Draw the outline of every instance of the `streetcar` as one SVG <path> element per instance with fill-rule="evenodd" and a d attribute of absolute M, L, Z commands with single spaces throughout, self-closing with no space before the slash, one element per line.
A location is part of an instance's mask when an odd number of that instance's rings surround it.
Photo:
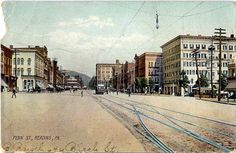
<path fill-rule="evenodd" d="M 96 94 L 104 94 L 106 92 L 105 85 L 103 84 L 98 84 L 96 88 Z"/>

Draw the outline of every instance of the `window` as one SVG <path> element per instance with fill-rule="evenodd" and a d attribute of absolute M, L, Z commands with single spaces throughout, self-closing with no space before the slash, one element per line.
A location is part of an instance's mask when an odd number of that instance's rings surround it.
<path fill-rule="evenodd" d="M 202 49 L 206 49 L 206 45 L 204 44 L 202 44 Z"/>
<path fill-rule="evenodd" d="M 236 51 L 236 46 L 234 46 L 234 50 Z"/>
<path fill-rule="evenodd" d="M 20 58 L 18 58 L 17 61 L 17 65 L 20 65 Z"/>
<path fill-rule="evenodd" d="M 193 54 L 189 53 L 189 58 L 192 58 L 192 55 Z"/>
<path fill-rule="evenodd" d="M 223 45 L 223 50 L 227 50 L 227 46 L 225 45 Z"/>
<path fill-rule="evenodd" d="M 16 62 L 16 58 L 13 59 L 13 63 L 15 66 Z"/>
<path fill-rule="evenodd" d="M 183 44 L 183 48 L 185 49 L 188 49 L 188 44 Z"/>
<path fill-rule="evenodd" d="M 200 49 L 200 44 L 196 44 L 196 49 Z"/>
<path fill-rule="evenodd" d="M 230 59 L 232 59 L 232 54 L 230 54 Z"/>
<path fill-rule="evenodd" d="M 20 76 L 20 68 L 17 68 L 17 76 Z"/>
<path fill-rule="evenodd" d="M 31 75 L 31 68 L 28 68 L 27 71 L 28 75 Z"/>
<path fill-rule="evenodd" d="M 21 68 L 21 75 L 24 75 L 24 70 L 25 69 Z"/>
<path fill-rule="evenodd" d="M 24 58 L 21 58 L 21 65 L 24 65 Z"/>
<path fill-rule="evenodd" d="M 194 44 L 190 44 L 190 49 L 193 49 L 194 48 Z"/>
<path fill-rule="evenodd" d="M 200 53 L 198 53 L 197 56 L 197 58 L 200 58 Z"/>
<path fill-rule="evenodd" d="M 228 58 L 227 57 L 226 53 L 225 55 L 224 53 L 224 59 Z"/>
<path fill-rule="evenodd" d="M 27 62 L 29 66 L 30 64 L 31 66 L 31 58 L 28 58 Z"/>
<path fill-rule="evenodd" d="M 233 50 L 233 46 L 231 45 L 229 45 L 229 50 Z"/>
<path fill-rule="evenodd" d="M 185 58 L 185 53 L 183 53 L 183 58 Z"/>

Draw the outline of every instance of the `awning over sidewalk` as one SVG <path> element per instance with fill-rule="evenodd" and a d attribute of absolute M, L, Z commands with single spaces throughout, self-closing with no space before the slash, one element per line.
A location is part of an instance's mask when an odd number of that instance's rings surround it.
<path fill-rule="evenodd" d="M 48 88 L 54 88 L 53 85 L 49 84 L 48 83 Z"/>
<path fill-rule="evenodd" d="M 38 82 L 36 82 L 37 86 L 41 88 L 42 89 L 44 89 L 44 85 L 42 83 Z"/>
<path fill-rule="evenodd" d="M 8 86 L 5 81 L 1 78 L 1 86 L 8 87 Z"/>
<path fill-rule="evenodd" d="M 228 85 L 226 86 L 225 91 L 236 91 L 236 80 L 231 80 L 233 81 L 229 81 Z"/>

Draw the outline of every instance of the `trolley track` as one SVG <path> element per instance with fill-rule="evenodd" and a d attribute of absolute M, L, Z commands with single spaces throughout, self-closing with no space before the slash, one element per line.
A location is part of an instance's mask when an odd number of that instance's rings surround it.
<path fill-rule="evenodd" d="M 171 112 L 183 115 L 189 116 L 194 118 L 198 118 L 200 119 L 209 121 L 222 124 L 229 126 L 236 127 L 236 124 L 234 123 L 227 122 L 219 120 L 214 119 L 201 116 L 191 115 L 193 114 L 185 113 L 169 109 L 156 106 L 151 105 L 149 104 L 145 104 L 139 101 L 129 99 L 120 97 L 113 96 L 109 95 L 113 98 L 116 98 L 120 100 L 123 100 L 128 101 L 133 103 L 142 105 L 155 108 Z"/>
<path fill-rule="evenodd" d="M 198 126 L 195 124 L 191 123 L 181 120 L 175 118 L 161 113 L 151 106 L 149 105 L 150 108 L 152 108 L 152 110 L 144 108 L 143 108 L 136 103 L 135 104 L 133 103 L 121 102 L 124 103 L 124 104 L 121 104 L 110 99 L 105 98 L 100 96 L 99 98 L 100 98 L 107 101 L 117 105 L 133 113 L 135 113 L 138 118 L 141 116 L 153 121 L 160 123 L 168 127 L 176 130 L 179 132 L 184 133 L 191 137 L 208 144 L 225 152 L 230 152 L 231 150 L 224 146 L 209 139 L 197 133 L 191 131 L 181 126 L 175 122 L 177 120 L 178 121 L 194 126 Z M 141 109 L 154 113 L 156 113 L 168 119 L 173 125 L 168 124 L 161 121 L 157 119 L 145 114 L 142 112 L 135 110 L 138 109 L 136 108 Z M 229 137 L 230 137 L 230 136 L 221 132 L 209 128 L 205 128 L 205 130 L 208 130 L 214 132 L 220 132 L 218 133 Z M 144 123 L 140 121 L 141 125 L 143 124 L 145 125 Z M 233 135 L 232 137 L 235 138 Z M 144 129 L 146 128 L 144 127 L 143 127 Z M 125 97 L 124 99 L 126 100 Z M 133 110 L 132 108 L 133 106 Z"/>

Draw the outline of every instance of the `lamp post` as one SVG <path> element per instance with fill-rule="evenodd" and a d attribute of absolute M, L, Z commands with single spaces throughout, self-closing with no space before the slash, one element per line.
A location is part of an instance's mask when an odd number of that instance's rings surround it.
<path fill-rule="evenodd" d="M 211 61 L 211 93 L 212 93 L 211 97 L 212 99 L 214 94 L 213 91 L 213 52 L 215 49 L 216 48 L 212 45 L 211 44 L 208 48 L 209 52 L 210 50 L 211 59 L 210 57 Z"/>
<path fill-rule="evenodd" d="M 195 49 L 194 49 L 192 53 L 194 54 L 196 65 L 196 71 L 198 83 L 199 91 L 199 97 L 201 100 L 201 86 L 199 74 L 198 67 L 198 60 L 197 56 L 199 52 L 200 54 L 199 48 Z"/>

